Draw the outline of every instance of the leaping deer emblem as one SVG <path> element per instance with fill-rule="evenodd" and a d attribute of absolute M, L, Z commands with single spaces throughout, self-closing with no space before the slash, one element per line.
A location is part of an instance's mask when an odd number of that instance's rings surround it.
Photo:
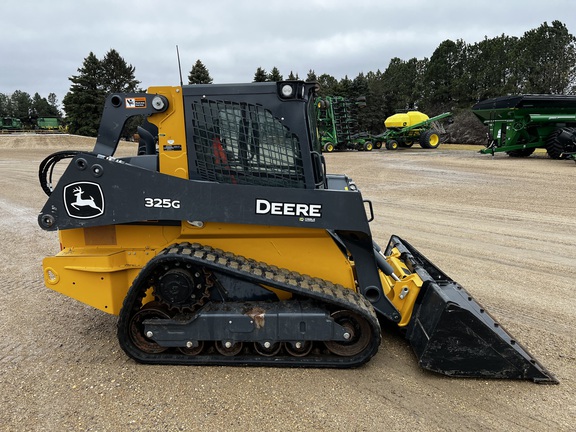
<path fill-rule="evenodd" d="M 70 204 L 73 207 L 77 210 L 79 210 L 79 207 L 85 207 L 87 206 L 95 209 L 102 213 L 102 209 L 98 207 L 95 203 L 94 199 L 91 195 L 89 199 L 81 198 L 84 192 L 81 187 L 78 186 L 72 191 L 76 198 L 76 201 Z"/>

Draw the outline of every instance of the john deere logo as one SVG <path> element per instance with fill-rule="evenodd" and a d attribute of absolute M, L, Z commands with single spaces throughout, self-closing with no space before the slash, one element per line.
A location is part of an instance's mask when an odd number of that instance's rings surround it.
<path fill-rule="evenodd" d="M 104 213 L 104 196 L 99 184 L 90 182 L 75 182 L 64 187 L 64 201 L 67 213 L 71 217 L 81 219 L 88 219 L 98 217 Z"/>

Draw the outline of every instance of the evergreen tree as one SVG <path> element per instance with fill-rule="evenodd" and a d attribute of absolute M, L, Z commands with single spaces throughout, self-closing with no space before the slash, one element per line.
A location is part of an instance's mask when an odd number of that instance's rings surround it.
<path fill-rule="evenodd" d="M 352 80 L 351 84 L 349 97 L 353 98 L 364 97 L 368 94 L 368 81 L 366 77 L 362 72 L 357 77 Z"/>
<path fill-rule="evenodd" d="M 61 117 L 63 115 L 62 114 L 58 107 L 58 101 L 57 97 L 55 93 L 49 93 L 47 100 L 53 111 L 57 113 L 57 117 Z"/>
<path fill-rule="evenodd" d="M 370 110 L 367 104 L 367 99 L 369 91 L 368 80 L 361 72 L 357 77 L 352 80 L 349 95 L 349 99 L 356 103 L 357 109 L 357 116 L 360 130 L 362 131 L 367 129 L 367 124 L 371 121 L 369 120 L 370 114 Z"/>
<path fill-rule="evenodd" d="M 0 93 L 0 117 L 13 117 L 18 118 L 27 122 L 29 117 L 41 116 L 54 117 L 62 117 L 59 110 L 56 95 L 50 92 L 48 99 L 41 97 L 37 92 L 31 99 L 28 93 L 17 91 L 10 95 Z"/>
<path fill-rule="evenodd" d="M 462 93 L 465 89 L 464 82 L 465 84 L 465 44 L 461 39 L 456 42 L 449 40 L 444 40 L 434 52 L 431 57 L 424 78 L 424 88 L 426 92 L 425 106 L 428 111 L 439 113 L 453 108 L 454 104 L 462 99 L 466 99 Z"/>
<path fill-rule="evenodd" d="M 461 100 L 461 105 L 471 105 L 478 101 L 511 93 L 517 92 L 517 86 L 513 84 L 514 66 L 516 62 L 514 58 L 515 45 L 517 42 L 517 38 L 504 35 L 490 39 L 486 37 L 483 41 L 467 46 L 467 77 L 466 90 L 467 102 Z"/>
<path fill-rule="evenodd" d="M 318 80 L 318 79 L 314 71 L 315 70 L 310 69 L 307 75 L 306 81 L 310 81 L 314 82 Z"/>
<path fill-rule="evenodd" d="M 5 94 L 0 93 L 0 117 L 6 117 L 11 116 L 12 109 L 11 104 L 11 100 L 9 96 Z"/>
<path fill-rule="evenodd" d="M 278 82 L 283 80 L 283 77 L 280 73 L 279 69 L 277 67 L 273 67 L 271 71 L 268 75 L 267 77 L 267 81 L 274 82 Z"/>
<path fill-rule="evenodd" d="M 118 92 L 137 92 L 140 81 L 136 80 L 134 74 L 135 68 L 123 59 L 116 50 L 112 49 L 104 56 L 101 62 L 102 74 L 102 86 L 106 94 Z"/>
<path fill-rule="evenodd" d="M 386 118 L 386 114 L 384 100 L 384 94 L 385 96 L 383 73 L 379 70 L 376 73 L 369 71 L 366 75 L 366 79 L 368 86 L 368 91 L 366 95 L 366 103 L 367 105 L 363 113 L 362 126 L 363 129 L 376 134 L 382 133 L 384 130 L 384 119 Z"/>
<path fill-rule="evenodd" d="M 31 112 L 30 116 L 33 118 L 44 117 L 59 117 L 59 111 L 54 106 L 50 104 L 46 98 L 42 98 L 37 92 L 32 99 Z"/>
<path fill-rule="evenodd" d="M 425 62 L 413 58 L 407 61 L 402 60 L 396 57 L 391 60 L 382 77 L 383 83 L 383 98 L 385 106 L 385 112 L 392 116 L 395 112 L 414 109 L 419 104 L 422 93 L 422 73 L 425 68 Z"/>
<path fill-rule="evenodd" d="M 265 82 L 267 79 L 268 74 L 267 73 L 262 67 L 258 67 L 255 73 L 254 77 L 253 82 Z"/>
<path fill-rule="evenodd" d="M 28 93 L 18 90 L 16 90 L 10 97 L 11 112 L 11 116 L 25 121 L 28 119 L 32 112 L 32 99 Z"/>
<path fill-rule="evenodd" d="M 298 74 L 297 73 L 294 75 L 293 71 L 290 71 L 290 73 L 288 77 L 288 80 L 299 80 Z"/>
<path fill-rule="evenodd" d="M 519 63 L 520 73 L 523 79 L 521 92 L 526 93 L 562 94 L 570 91 L 576 77 L 576 38 L 569 33 L 565 25 L 559 21 L 553 21 L 551 27 L 545 22 L 538 28 L 525 33 L 519 42 L 516 57 L 522 59 Z"/>
<path fill-rule="evenodd" d="M 91 51 L 88 56 L 84 60 L 82 67 L 78 69 L 79 74 L 68 78 L 72 83 L 69 93 L 66 94 L 63 100 L 64 109 L 66 113 L 68 126 L 70 133 L 87 136 L 96 136 L 98 131 L 101 116 L 106 95 L 103 83 L 104 81 L 104 73 L 101 62 Z"/>
<path fill-rule="evenodd" d="M 347 75 L 339 81 L 335 89 L 334 95 L 341 96 L 345 98 L 351 98 L 352 86 L 352 82 L 348 77 Z"/>
<path fill-rule="evenodd" d="M 140 81 L 136 80 L 134 73 L 135 69 L 132 65 L 127 63 L 119 54 L 116 50 L 112 49 L 104 56 L 101 62 L 103 73 L 103 86 L 106 96 L 112 93 L 126 93 L 142 91 L 139 87 Z M 143 122 L 143 116 L 134 116 L 129 119 L 124 126 L 121 135 L 127 139 L 136 133 L 137 126 Z"/>
<path fill-rule="evenodd" d="M 323 97 L 337 95 L 338 86 L 338 82 L 336 78 L 328 74 L 323 74 L 318 76 L 316 80 L 320 86 L 319 95 Z"/>
<path fill-rule="evenodd" d="M 132 92 L 139 91 L 138 86 L 140 82 L 135 79 L 133 66 L 127 64 L 117 51 L 112 48 L 101 61 L 91 52 L 84 60 L 82 67 L 78 69 L 79 74 L 69 78 L 72 83 L 70 90 L 64 97 L 63 102 L 67 117 L 67 121 L 70 133 L 88 136 L 96 136 L 97 134 L 105 100 L 109 93 L 118 92 Z M 129 129 L 134 129 L 135 125 L 131 121 Z M 132 133 L 124 132 L 124 136 Z"/>
<path fill-rule="evenodd" d="M 188 84 L 212 84 L 213 82 L 208 70 L 202 62 L 198 59 L 192 68 L 189 74 L 188 79 Z"/>

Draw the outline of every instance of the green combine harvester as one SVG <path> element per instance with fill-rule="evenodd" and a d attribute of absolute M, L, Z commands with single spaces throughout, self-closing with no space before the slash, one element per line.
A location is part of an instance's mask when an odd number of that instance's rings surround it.
<path fill-rule="evenodd" d="M 343 151 L 349 149 L 363 151 L 370 151 L 374 148 L 380 148 L 380 146 L 374 146 L 371 138 L 369 134 L 360 132 L 357 115 L 358 109 L 366 105 L 365 98 L 358 98 L 355 102 L 340 96 L 328 96 L 326 97 L 320 97 L 315 100 L 317 125 L 323 152 Z"/>
<path fill-rule="evenodd" d="M 487 146 L 479 152 L 493 155 L 497 152 L 505 152 L 512 157 L 528 157 L 538 148 L 545 148 L 550 158 L 555 159 L 571 159 L 576 161 L 576 96 L 564 95 L 519 95 L 499 97 L 482 101 L 472 107 L 472 111 L 489 129 Z"/>

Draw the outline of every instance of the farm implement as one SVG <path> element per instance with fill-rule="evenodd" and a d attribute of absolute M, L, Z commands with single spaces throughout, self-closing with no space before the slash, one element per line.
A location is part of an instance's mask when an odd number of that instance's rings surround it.
<path fill-rule="evenodd" d="M 365 98 L 358 98 L 355 102 L 339 96 L 329 96 L 322 98 L 317 98 L 315 102 L 316 110 L 316 118 L 318 130 L 320 137 L 322 151 L 327 152 L 331 152 L 336 150 L 340 151 L 349 149 L 363 151 L 370 151 L 374 148 L 381 148 L 374 145 L 370 136 L 366 133 L 360 132 L 357 117 L 358 109 L 365 106 Z"/>
<path fill-rule="evenodd" d="M 447 112 L 434 117 L 430 118 L 425 114 L 418 111 L 409 111 L 405 113 L 398 113 L 388 117 L 385 121 L 386 130 L 383 134 L 373 137 L 374 141 L 383 143 L 388 150 L 395 150 L 401 147 L 410 148 L 414 143 L 418 142 L 423 149 L 437 149 L 441 142 L 440 135 L 444 131 L 439 121 L 452 116 L 452 113 Z"/>
<path fill-rule="evenodd" d="M 478 103 L 472 107 L 472 111 L 488 128 L 488 141 L 486 147 L 479 152 L 493 155 L 497 152 L 505 152 L 512 157 L 529 157 L 537 148 L 544 148 L 551 159 L 569 159 L 576 160 L 576 96 L 562 95 L 519 95 L 500 97 L 483 101 Z"/>

